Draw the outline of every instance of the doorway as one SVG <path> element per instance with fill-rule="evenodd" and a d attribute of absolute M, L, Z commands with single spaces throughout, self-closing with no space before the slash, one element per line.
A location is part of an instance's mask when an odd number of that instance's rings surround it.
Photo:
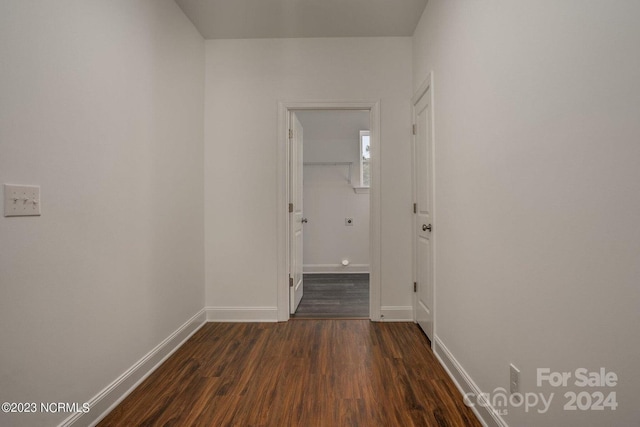
<path fill-rule="evenodd" d="M 380 237 L 379 226 L 380 222 L 379 193 L 379 102 L 310 102 L 280 102 L 279 107 L 278 171 L 278 279 L 278 320 L 285 321 L 291 317 L 292 306 L 297 303 L 297 294 L 291 291 L 291 285 L 296 285 L 291 278 L 297 272 L 293 271 L 304 263 L 295 259 L 296 253 L 302 252 L 292 243 L 292 237 L 296 232 L 297 209 L 290 205 L 295 184 L 291 176 L 298 175 L 291 157 L 297 153 L 291 150 L 291 140 L 294 130 L 295 113 L 302 115 L 312 111 L 323 112 L 334 111 L 364 111 L 369 121 L 369 160 L 368 167 L 370 171 L 368 230 L 368 253 L 369 287 L 368 317 L 372 320 L 380 320 Z M 330 261 L 331 267 L 323 266 L 321 261 L 317 264 L 307 263 L 307 274 L 324 274 L 324 280 L 332 280 L 329 274 L 350 274 L 351 280 L 362 282 L 363 276 L 357 278 L 357 274 L 367 274 L 357 270 L 359 262 L 352 263 L 349 257 L 333 254 L 338 259 Z M 336 163 L 325 167 L 341 170 L 346 183 L 351 176 L 351 183 L 360 182 L 360 165 L 348 167 L 347 161 L 328 161 L 307 162 L 310 163 Z M 347 216 L 342 212 L 342 227 L 356 227 L 356 216 Z M 301 209 L 300 222 L 306 226 L 312 220 Z M 324 166 L 308 164 L 309 168 L 318 169 Z M 302 289 L 300 300 L 304 294 L 304 275 Z M 354 194 L 361 189 L 351 188 Z M 308 174 L 323 173 L 316 170 Z M 353 225 L 346 225 L 350 218 Z M 344 278 L 335 278 L 337 283 Z M 337 270 L 329 271 L 332 267 Z"/>
<path fill-rule="evenodd" d="M 302 253 L 303 281 L 294 280 L 294 286 L 291 290 L 291 318 L 369 318 L 369 223 L 370 205 L 369 201 L 370 171 L 370 127 L 368 110 L 303 110 L 291 112 L 293 125 L 290 143 L 292 180 L 290 200 L 295 200 L 292 216 L 291 248 L 297 250 L 302 236 Z M 297 155 L 302 155 L 302 203 L 295 201 L 299 197 L 296 192 L 299 168 Z M 292 255 L 292 271 L 296 270 L 296 261 Z"/>

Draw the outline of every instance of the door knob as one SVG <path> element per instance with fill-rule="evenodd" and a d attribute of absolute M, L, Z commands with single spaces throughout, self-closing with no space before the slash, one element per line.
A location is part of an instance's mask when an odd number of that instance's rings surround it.
<path fill-rule="evenodd" d="M 307 223 L 308 221 L 308 219 L 306 218 L 302 218 L 301 221 L 303 223 Z"/>
<path fill-rule="evenodd" d="M 427 229 L 430 233 L 432 229 L 432 227 L 430 223 L 429 225 L 423 224 L 422 226 L 422 231 L 427 231 Z"/>

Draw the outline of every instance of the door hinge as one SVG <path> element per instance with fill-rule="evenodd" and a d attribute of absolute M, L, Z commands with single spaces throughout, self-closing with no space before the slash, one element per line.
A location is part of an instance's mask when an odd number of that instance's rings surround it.
<path fill-rule="evenodd" d="M 413 203 L 413 212 L 414 214 L 417 213 L 417 203 Z"/>
<path fill-rule="evenodd" d="M 290 275 L 289 278 L 289 286 L 292 287 L 294 286 L 294 281 L 292 277 Z"/>
<path fill-rule="evenodd" d="M 289 139 L 292 139 L 293 137 L 293 130 L 291 129 L 289 129 Z"/>
<path fill-rule="evenodd" d="M 417 282 L 413 282 L 413 291 L 416 292 L 417 292 Z"/>
<path fill-rule="evenodd" d="M 416 135 L 416 126 L 414 123 L 412 126 L 412 134 L 415 135 Z"/>
<path fill-rule="evenodd" d="M 293 211 L 294 206 L 293 203 L 289 203 L 288 208 L 289 213 L 292 213 Z"/>

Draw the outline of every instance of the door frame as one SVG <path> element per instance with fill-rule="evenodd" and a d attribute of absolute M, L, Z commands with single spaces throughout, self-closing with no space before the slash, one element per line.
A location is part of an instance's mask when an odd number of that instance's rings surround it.
<path fill-rule="evenodd" d="M 433 302 L 432 308 L 433 318 L 433 324 L 432 337 L 430 337 L 432 349 L 435 342 L 437 321 L 436 310 L 437 291 L 436 280 L 436 249 L 437 229 L 438 231 L 436 216 L 436 188 L 435 181 L 436 177 L 435 164 L 435 158 L 436 150 L 434 124 L 434 103 L 433 72 L 430 72 L 427 77 L 415 92 L 412 98 L 411 105 L 412 123 L 416 125 L 416 106 L 425 94 L 429 91 L 431 109 L 430 113 L 431 153 L 430 159 L 431 177 L 431 220 L 434 225 L 433 232 L 430 237 L 431 241 L 431 275 Z M 416 135 L 414 134 L 412 138 L 412 197 L 415 204 L 416 201 L 416 193 L 417 189 L 416 174 Z M 412 216 L 412 274 L 414 283 L 417 279 L 416 246 L 416 224 L 415 217 Z M 417 322 L 417 293 L 414 292 L 413 299 L 413 312 L 414 322 Z"/>
<path fill-rule="evenodd" d="M 362 101 L 340 100 L 333 101 L 319 100 L 305 100 L 301 101 L 278 101 L 277 156 L 277 221 L 276 225 L 277 237 L 277 301 L 278 321 L 286 321 L 290 319 L 289 308 L 289 224 L 289 213 L 288 209 L 290 160 L 288 146 L 288 131 L 290 127 L 290 112 L 304 110 L 369 110 L 371 147 L 371 158 L 370 169 L 371 173 L 370 194 L 369 264 L 370 274 L 369 290 L 370 298 L 370 320 L 375 321 L 381 320 L 381 279 L 380 261 L 381 257 L 380 240 L 380 101 Z"/>

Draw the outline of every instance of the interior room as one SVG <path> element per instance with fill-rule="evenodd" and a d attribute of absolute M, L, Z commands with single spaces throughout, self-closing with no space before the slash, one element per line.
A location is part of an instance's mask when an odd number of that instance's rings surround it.
<path fill-rule="evenodd" d="M 361 376 L 352 388 L 348 383 L 333 414 L 357 417 L 379 410 L 387 426 L 398 422 L 383 417 L 424 417 L 434 425 L 476 425 L 524 427 L 637 426 L 640 422 L 640 336 L 634 326 L 640 323 L 640 52 L 640 1 L 621 1 L 361 0 L 84 0 L 46 1 L 4 0 L 0 2 L 0 171 L 4 215 L 0 217 L 0 401 L 10 404 L 0 414 L 0 426 L 92 426 L 124 411 L 115 408 L 129 396 L 145 396 L 144 380 L 164 375 L 186 395 L 212 396 L 237 386 L 229 402 L 248 391 L 263 399 L 280 390 L 270 381 L 291 380 L 293 397 L 301 395 L 295 373 L 303 372 L 318 388 L 336 386 L 350 374 Z M 290 150 L 291 113 L 314 109 L 367 110 L 369 122 L 371 180 L 368 193 L 351 193 L 369 202 L 368 212 L 331 210 L 344 228 L 369 237 L 367 257 L 334 251 L 331 257 L 294 264 L 291 235 L 298 206 L 289 198 L 293 176 Z M 369 273 L 369 299 L 366 320 L 294 320 L 291 316 L 292 276 L 338 264 L 357 273 Z M 257 376 L 268 348 L 281 351 L 284 359 L 268 356 L 282 375 L 261 377 L 261 389 L 215 378 L 230 372 L 215 361 L 243 361 Z M 187 354 L 208 354 L 213 380 L 197 392 L 178 380 L 195 365 L 174 359 Z M 421 387 L 440 393 L 456 405 L 439 408 L 407 392 Z M 261 405 L 265 419 L 242 419 L 255 425 L 301 425 L 309 419 L 269 418 L 268 404 Z M 398 396 L 388 409 L 363 397 L 384 385 Z M 340 357 L 332 382 L 318 379 L 331 369 L 316 354 Z M 320 342 L 301 349 L 295 337 L 316 337 Z M 160 415 L 163 423 L 188 414 L 186 409 Z M 301 406 L 288 417 L 324 408 Z M 414 360 L 432 363 L 411 370 Z M 321 170 L 302 170 L 307 179 Z M 224 331 L 228 344 L 216 341 Z M 362 359 L 358 349 L 372 348 Z"/>

